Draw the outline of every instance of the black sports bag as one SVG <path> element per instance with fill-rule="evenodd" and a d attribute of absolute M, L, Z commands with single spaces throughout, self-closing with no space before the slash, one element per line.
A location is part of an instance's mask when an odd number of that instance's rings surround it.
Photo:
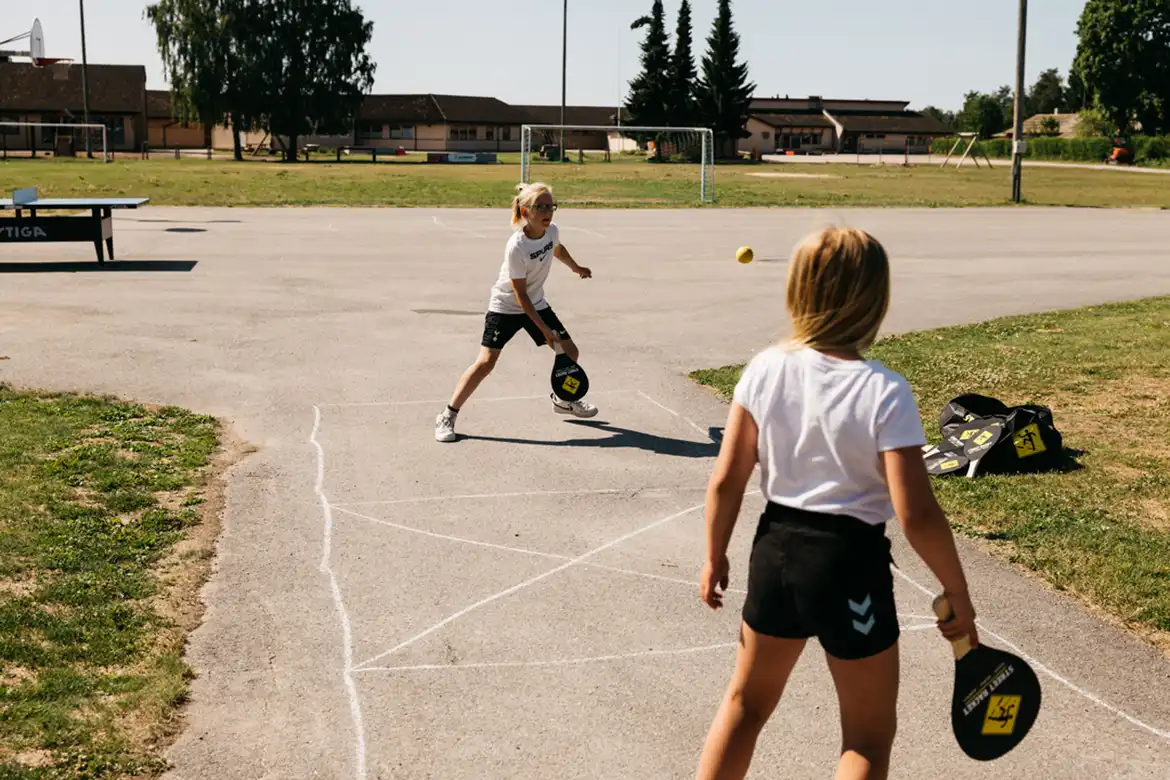
<path fill-rule="evenodd" d="M 977 394 L 966 394 L 957 397 L 944 406 L 939 419 L 943 441 L 940 445 L 924 450 L 928 469 L 934 475 L 946 475 L 966 470 L 967 476 L 972 477 L 980 473 L 1010 474 L 1045 471 L 1058 468 L 1064 460 L 1063 437 L 1054 425 L 1052 413 L 1048 407 L 1031 404 L 1009 407 L 997 399 Z"/>

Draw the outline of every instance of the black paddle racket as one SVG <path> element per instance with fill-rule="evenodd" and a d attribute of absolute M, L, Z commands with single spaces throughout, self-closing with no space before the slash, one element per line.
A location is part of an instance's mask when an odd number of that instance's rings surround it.
<path fill-rule="evenodd" d="M 563 352 L 563 347 L 558 343 L 554 348 L 556 355 L 552 369 L 550 380 L 553 393 L 562 401 L 569 402 L 581 400 L 589 391 L 589 380 L 583 368 Z"/>
<path fill-rule="evenodd" d="M 954 689 L 951 712 L 952 729 L 960 747 L 971 759 L 989 761 L 1000 758 L 1021 743 L 1036 721 L 1041 705 L 1041 688 L 1037 676 L 1028 664 L 1015 655 L 984 645 L 972 648 L 968 639 L 964 638 L 952 642 L 956 661 Z M 951 607 L 944 596 L 939 596 L 933 603 L 934 611 L 944 623 L 953 618 Z"/>

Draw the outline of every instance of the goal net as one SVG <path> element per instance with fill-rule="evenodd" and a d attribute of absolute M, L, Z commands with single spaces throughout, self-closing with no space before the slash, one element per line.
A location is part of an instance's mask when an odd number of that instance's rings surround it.
<path fill-rule="evenodd" d="M 657 203 L 706 203 L 714 201 L 714 133 L 708 128 L 566 125 L 523 125 L 521 131 L 521 182 L 545 181 L 557 190 L 559 200 L 566 203 L 578 203 L 642 205 Z"/>
<path fill-rule="evenodd" d="M 87 150 L 87 139 L 90 148 L 95 155 L 100 151 L 102 160 L 108 163 L 108 127 L 102 124 L 26 122 L 14 121 L 0 121 L 0 155 L 6 158 L 10 156 L 41 155 L 49 152 L 55 156 L 83 156 Z"/>

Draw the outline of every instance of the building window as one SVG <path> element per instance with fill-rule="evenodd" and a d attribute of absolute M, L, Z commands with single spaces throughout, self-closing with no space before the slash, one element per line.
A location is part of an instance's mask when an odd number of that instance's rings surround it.
<path fill-rule="evenodd" d="M 511 126 L 505 126 L 501 128 L 501 141 L 512 141 L 512 130 Z"/>
<path fill-rule="evenodd" d="M 473 141 L 478 139 L 478 127 L 458 127 L 452 126 L 449 131 L 449 140 L 458 141 Z"/>
<path fill-rule="evenodd" d="M 414 137 L 414 125 L 390 125 L 390 138 L 397 140 L 412 140 Z"/>
<path fill-rule="evenodd" d="M 356 135 L 358 140 L 381 140 L 383 136 L 383 127 L 381 123 L 367 122 L 359 122 L 356 129 Z"/>
<path fill-rule="evenodd" d="M 771 133 L 768 131 L 762 131 L 760 135 L 761 135 L 762 140 L 769 140 L 771 137 Z"/>
<path fill-rule="evenodd" d="M 487 141 L 495 141 L 495 127 L 488 126 L 485 130 L 485 137 Z"/>

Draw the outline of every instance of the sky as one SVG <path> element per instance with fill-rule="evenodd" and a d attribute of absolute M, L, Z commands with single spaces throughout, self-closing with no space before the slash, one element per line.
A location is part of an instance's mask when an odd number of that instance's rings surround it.
<path fill-rule="evenodd" d="M 734 22 L 757 95 L 910 101 L 912 109 L 932 105 L 956 111 L 969 90 L 992 91 L 1015 80 L 1018 0 L 980 0 L 976 3 L 851 0 L 733 0 Z M 560 104 L 562 69 L 562 3 L 555 0 L 510 1 L 448 0 L 438 7 L 413 0 L 353 0 L 374 26 L 369 52 L 376 63 L 375 93 L 436 93 L 492 96 L 513 104 Z M 629 29 L 634 19 L 650 11 L 652 0 L 568 0 L 567 101 L 573 105 L 617 105 L 639 68 L 639 44 L 646 31 Z M 145 17 L 146 0 L 91 0 L 86 7 L 86 49 L 89 63 L 145 65 L 149 89 L 168 88 L 152 27 Z M 1025 80 L 1030 86 L 1042 70 L 1056 66 L 1065 77 L 1076 50 L 1075 28 L 1084 0 L 1030 0 Z M 0 40 L 30 28 L 34 14 L 42 20 L 48 56 L 81 58 L 79 0 L 37 0 L 10 4 L 0 19 Z M 694 49 L 698 66 L 716 10 L 717 0 L 692 0 Z M 680 0 L 665 0 L 666 25 L 673 38 Z"/>

